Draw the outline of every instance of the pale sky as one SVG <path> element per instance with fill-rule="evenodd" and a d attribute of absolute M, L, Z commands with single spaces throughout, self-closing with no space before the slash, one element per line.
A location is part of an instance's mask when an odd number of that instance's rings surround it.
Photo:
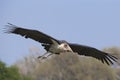
<path fill-rule="evenodd" d="M 4 31 L 5 26 L 8 22 L 24 28 L 27 28 L 39 30 L 45 33 L 50 35 L 56 39 L 65 40 L 69 42 L 81 44 L 90 46 L 94 47 L 98 49 L 102 49 L 107 47 L 116 46 L 120 47 L 120 0 L 0 0 L 0 50 L 0 59 L 5 62 L 9 65 L 13 64 L 18 60 L 30 54 L 29 49 L 32 47 L 37 47 L 40 51 L 42 55 L 43 53 L 43 49 L 38 42 L 35 41 L 30 39 L 26 39 L 20 36 L 15 35 L 11 34 L 5 34 Z"/>

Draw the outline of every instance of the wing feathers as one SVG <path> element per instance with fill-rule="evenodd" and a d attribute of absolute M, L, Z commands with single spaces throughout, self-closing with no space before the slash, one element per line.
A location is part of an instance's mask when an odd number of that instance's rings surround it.
<path fill-rule="evenodd" d="M 41 32 L 36 30 L 26 29 L 18 27 L 10 23 L 9 22 L 7 26 L 9 27 L 9 31 L 8 29 L 7 33 L 13 33 L 18 34 L 26 38 L 30 38 L 37 41 L 41 43 L 52 44 L 51 38 L 52 39 L 57 42 L 59 43 L 59 41 L 53 38 L 52 37 Z"/>
<path fill-rule="evenodd" d="M 78 53 L 80 55 L 90 56 L 95 58 L 99 60 L 103 63 L 104 63 L 104 62 L 108 64 L 108 65 L 113 64 L 113 61 L 117 62 L 117 58 L 114 56 L 112 56 L 112 55 L 101 51 L 95 48 L 90 47 L 76 44 L 73 44 L 69 43 L 70 46 L 73 51 Z"/>

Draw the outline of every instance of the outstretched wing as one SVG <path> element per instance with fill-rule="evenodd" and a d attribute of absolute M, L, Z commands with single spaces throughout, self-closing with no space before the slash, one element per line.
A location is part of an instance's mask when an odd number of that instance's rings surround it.
<path fill-rule="evenodd" d="M 90 47 L 76 44 L 73 44 L 69 43 L 69 45 L 73 51 L 74 52 L 76 52 L 80 55 L 90 56 L 102 61 L 103 64 L 104 62 L 108 64 L 108 65 L 113 64 L 113 61 L 115 61 L 116 63 L 117 59 L 116 57 L 112 55 L 101 51 L 95 48 Z"/>
<path fill-rule="evenodd" d="M 7 24 L 9 25 L 5 25 L 9 27 L 9 31 L 8 29 L 7 33 L 11 33 L 18 34 L 26 38 L 30 38 L 37 41 L 41 43 L 50 44 L 54 43 L 53 42 L 52 40 L 53 40 L 59 43 L 59 40 L 57 40 L 52 37 L 41 32 L 36 30 L 27 29 L 21 28 L 17 26 L 10 23 Z"/>

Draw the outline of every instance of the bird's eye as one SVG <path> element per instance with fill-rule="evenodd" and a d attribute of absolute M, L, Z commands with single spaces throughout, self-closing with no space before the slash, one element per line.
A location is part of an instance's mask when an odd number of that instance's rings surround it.
<path fill-rule="evenodd" d="M 67 48 L 67 44 L 64 44 L 64 47 Z"/>

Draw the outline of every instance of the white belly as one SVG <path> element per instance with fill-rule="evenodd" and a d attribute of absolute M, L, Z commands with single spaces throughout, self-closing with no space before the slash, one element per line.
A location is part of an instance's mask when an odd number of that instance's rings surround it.
<path fill-rule="evenodd" d="M 59 45 L 52 45 L 49 50 L 50 52 L 55 53 L 60 53 L 64 51 L 64 50 L 59 48 Z"/>

